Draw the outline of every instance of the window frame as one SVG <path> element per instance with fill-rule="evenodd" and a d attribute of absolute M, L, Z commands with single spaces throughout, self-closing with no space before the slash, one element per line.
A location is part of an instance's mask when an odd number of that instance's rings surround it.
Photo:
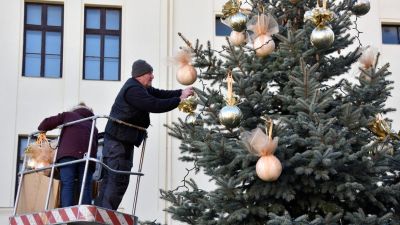
<path fill-rule="evenodd" d="M 27 30 L 32 31 L 40 31 L 42 36 L 41 43 L 41 51 L 40 55 L 41 59 L 40 67 L 40 71 L 39 78 L 49 78 L 58 79 L 63 77 L 62 71 L 63 65 L 63 53 L 64 19 L 64 5 L 60 4 L 39 3 L 33 2 L 25 2 L 24 7 L 24 14 L 23 49 L 22 72 L 22 77 L 29 77 L 34 78 L 37 76 L 27 76 L 25 72 L 26 50 L 26 43 L 27 39 L 26 34 Z M 46 32 L 60 32 L 61 37 L 60 46 L 60 60 L 59 77 L 53 77 L 45 76 L 46 41 Z M 27 9 L 28 5 L 41 5 L 41 25 L 27 24 Z M 61 26 L 51 26 L 47 25 L 48 6 L 61 6 Z"/>
<path fill-rule="evenodd" d="M 20 178 L 18 174 L 21 172 L 19 168 L 23 169 L 24 167 L 23 162 L 24 164 L 24 155 L 22 154 L 23 150 L 24 149 L 28 146 L 29 136 L 30 135 L 20 135 L 22 134 L 18 135 L 17 144 L 17 152 L 16 165 L 15 163 L 16 168 L 15 187 L 15 196 L 13 197 L 16 197 L 18 189 Z M 23 146 L 22 145 L 22 141 L 23 139 L 27 139 L 26 140 L 27 145 Z"/>
<path fill-rule="evenodd" d="M 382 44 L 387 45 L 400 45 L 400 24 L 394 24 L 386 23 L 382 23 L 381 26 L 382 43 Z M 384 36 L 383 28 L 385 27 L 392 27 L 396 28 L 397 32 L 396 31 L 397 35 L 397 43 L 385 43 L 384 41 L 383 34 Z"/>
<path fill-rule="evenodd" d="M 83 27 L 84 31 L 83 38 L 83 59 L 82 78 L 83 80 L 92 81 L 121 81 L 121 57 L 122 41 L 121 43 L 122 35 L 122 8 L 112 7 L 103 7 L 85 6 L 84 11 L 84 22 Z M 89 34 L 100 35 L 100 70 L 99 79 L 86 79 L 86 75 L 85 71 L 86 67 L 86 35 L 91 35 Z M 119 36 L 119 44 L 118 67 L 118 73 L 117 80 L 104 80 L 104 63 L 105 55 L 104 57 L 105 47 L 105 35 Z M 106 30 L 106 10 L 117 10 L 120 12 L 119 17 L 119 30 Z M 98 29 L 86 28 L 87 14 L 88 16 L 87 9 L 100 9 L 100 28 Z"/>

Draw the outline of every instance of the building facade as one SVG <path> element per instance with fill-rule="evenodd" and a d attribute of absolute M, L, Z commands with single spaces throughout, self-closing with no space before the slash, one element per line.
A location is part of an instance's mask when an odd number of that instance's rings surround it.
<path fill-rule="evenodd" d="M 220 14 L 224 0 L 150 0 L 146 1 L 132 0 L 51 0 L 45 1 L 1 0 L 0 15 L 1 44 L 0 59 L 0 123 L 2 127 L 0 135 L 3 150 L 0 159 L 3 174 L 0 180 L 0 223 L 6 225 L 14 204 L 16 177 L 27 135 L 35 131 L 43 118 L 69 109 L 82 100 L 93 108 L 96 115 L 107 115 L 117 93 L 125 80 L 129 78 L 132 62 L 140 58 L 153 64 L 155 77 L 153 86 L 163 89 L 173 89 L 184 88 L 175 80 L 175 69 L 168 61 L 184 43 L 177 33 L 181 32 L 191 41 L 198 39 L 204 44 L 209 40 L 216 49 L 225 41 L 225 37 L 216 35 L 216 16 Z M 185 115 L 176 110 L 166 114 L 152 114 L 147 147 L 143 168 L 145 175 L 141 180 L 138 203 L 136 214 L 141 220 L 156 220 L 162 223 L 175 224 L 163 210 L 167 206 L 165 202 L 159 199 L 159 189 L 172 189 L 177 187 L 191 165 L 185 165 L 178 161 L 179 153 L 179 142 L 168 135 L 164 124 L 168 124 Z M 390 62 L 393 75 L 390 79 L 395 81 L 395 88 L 388 102 L 389 107 L 397 107 L 396 101 L 400 100 L 400 63 L 397 62 L 400 54 L 400 3 L 396 0 L 371 0 L 371 11 L 366 15 L 358 19 L 358 29 L 363 32 L 360 36 L 362 44 L 377 47 L 381 53 L 380 63 Z M 135 179 L 131 179 L 131 183 L 120 209 L 130 214 L 132 207 Z M 396 130 L 400 130 L 400 111 L 389 115 L 394 121 L 392 127 Z M 97 124 L 100 131 L 104 130 L 106 119 L 98 119 Z M 136 148 L 134 170 L 137 170 L 139 152 Z M 200 177 L 200 183 L 207 185 L 208 181 L 206 177 Z M 49 135 L 57 135 L 57 131 L 53 131 Z"/>

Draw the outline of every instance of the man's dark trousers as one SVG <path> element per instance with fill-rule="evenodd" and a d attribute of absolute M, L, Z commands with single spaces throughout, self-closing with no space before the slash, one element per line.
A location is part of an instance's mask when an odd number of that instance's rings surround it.
<path fill-rule="evenodd" d="M 117 210 L 120 203 L 124 195 L 129 184 L 130 175 L 121 174 L 117 174 L 107 170 L 103 169 L 104 174 L 101 183 L 100 192 L 98 197 L 95 202 L 95 205 L 113 210 Z M 112 169 L 124 171 L 131 171 L 133 163 L 133 150 L 134 145 L 125 144 L 105 134 L 104 140 L 103 155 L 103 162 Z"/>

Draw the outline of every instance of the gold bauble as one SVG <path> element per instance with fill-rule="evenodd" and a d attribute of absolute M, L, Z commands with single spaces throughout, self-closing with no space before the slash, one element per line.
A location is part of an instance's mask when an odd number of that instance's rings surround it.
<path fill-rule="evenodd" d="M 246 36 L 245 32 L 242 32 L 232 31 L 229 38 L 230 43 L 235 46 L 240 46 L 244 44 L 246 40 Z"/>
<path fill-rule="evenodd" d="M 270 54 L 274 51 L 275 47 L 275 44 L 271 36 L 267 35 L 261 35 L 254 39 L 253 47 L 256 51 L 256 55 L 259 57 L 264 57 Z"/>
<path fill-rule="evenodd" d="M 354 4 L 351 10 L 356 16 L 362 16 L 368 13 L 370 9 L 370 0 L 353 0 Z"/>
<path fill-rule="evenodd" d="M 235 31 L 241 32 L 242 31 L 246 29 L 246 24 L 248 20 L 247 16 L 244 14 L 240 12 L 237 12 L 237 13 L 229 17 L 228 19 L 230 27 Z"/>
<path fill-rule="evenodd" d="M 264 156 L 261 156 L 257 162 L 256 166 L 256 170 L 257 176 L 261 179 L 265 181 L 273 181 L 277 180 L 280 175 L 282 171 L 282 166 L 278 158 L 277 158 L 273 155 L 268 155 Z"/>
<path fill-rule="evenodd" d="M 183 112 L 188 113 L 192 113 L 196 110 L 198 102 L 197 101 L 196 97 L 192 95 L 185 99 L 180 102 L 178 106 L 178 109 Z"/>
<path fill-rule="evenodd" d="M 334 33 L 330 27 L 326 26 L 318 26 L 320 27 L 316 27 L 312 32 L 311 37 L 311 42 L 316 48 L 321 49 L 327 48 L 331 46 L 334 41 L 335 37 Z"/>
<path fill-rule="evenodd" d="M 241 110 L 236 106 L 232 106 L 229 105 L 225 106 L 220 110 L 218 117 L 221 124 L 228 128 L 233 128 L 237 127 L 240 123 L 243 115 L 242 114 Z"/>
<path fill-rule="evenodd" d="M 196 81 L 197 77 L 197 73 L 195 69 L 192 65 L 188 64 L 186 65 L 180 66 L 178 69 L 176 77 L 178 82 L 183 85 L 190 85 L 194 83 Z"/>
<path fill-rule="evenodd" d="M 196 115 L 195 113 L 191 113 L 187 115 L 185 119 L 185 123 L 187 124 L 196 125 L 202 125 L 203 123 L 202 119 L 200 115 Z"/>

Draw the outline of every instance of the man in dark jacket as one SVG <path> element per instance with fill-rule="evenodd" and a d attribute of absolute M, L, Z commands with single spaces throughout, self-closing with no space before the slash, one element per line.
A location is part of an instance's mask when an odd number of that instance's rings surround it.
<path fill-rule="evenodd" d="M 57 153 L 56 162 L 60 163 L 67 162 L 82 158 L 88 151 L 90 137 L 93 120 L 87 120 L 68 126 L 64 127 L 61 131 Z M 85 166 L 85 162 L 82 162 L 60 167 L 61 191 L 61 207 L 67 207 L 77 204 L 74 201 L 74 190 L 75 180 L 78 180 L 79 190 L 80 191 L 84 173 Z M 67 123 L 89 117 L 94 116 L 92 109 L 88 108 L 84 103 L 80 103 L 70 111 L 61 113 L 43 120 L 38 127 L 38 130 L 45 132 L 54 129 L 58 126 Z M 82 204 L 91 204 L 91 187 L 92 175 L 94 171 L 94 167 L 92 164 L 87 173 L 86 182 L 83 195 Z M 98 142 L 97 139 L 98 132 L 96 127 L 94 127 L 93 138 L 90 156 L 96 158 Z"/>
<path fill-rule="evenodd" d="M 150 120 L 149 113 L 160 113 L 167 112 L 176 108 L 182 100 L 193 94 L 192 86 L 182 90 L 162 90 L 154 88 L 151 85 L 154 78 L 153 69 L 145 60 L 136 60 L 132 66 L 132 77 L 128 79 L 121 89 L 115 100 L 111 110 L 110 116 L 139 127 L 148 128 L 150 124 Z M 103 154 L 103 162 L 114 170 L 131 171 L 133 158 L 133 150 L 134 146 L 138 147 L 142 142 L 146 134 L 146 131 L 109 120 L 106 126 L 105 131 Z M 119 205 L 128 186 L 130 176 L 112 173 L 105 170 L 98 198 L 96 199 L 95 204 L 102 207 L 116 210 Z"/>

